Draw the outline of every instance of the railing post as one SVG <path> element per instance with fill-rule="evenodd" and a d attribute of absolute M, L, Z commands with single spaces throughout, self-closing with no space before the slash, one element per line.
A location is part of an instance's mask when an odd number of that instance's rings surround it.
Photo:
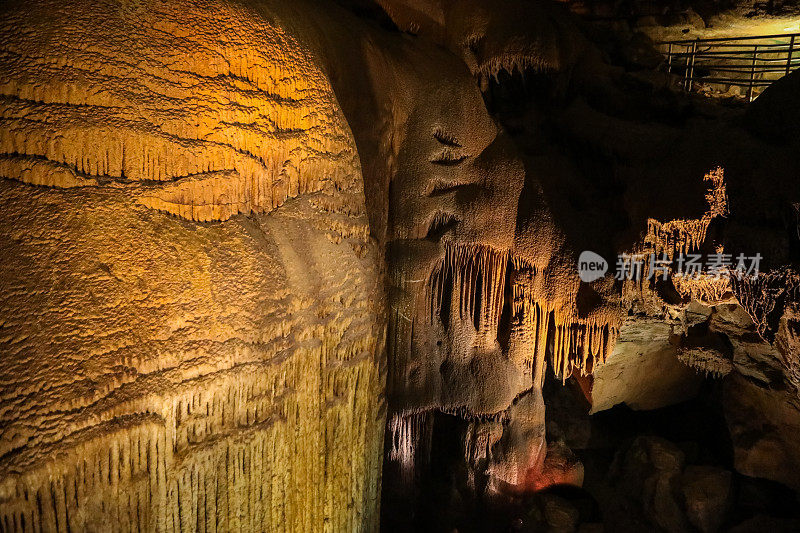
<path fill-rule="evenodd" d="M 796 35 L 794 33 L 790 39 L 789 47 L 787 57 L 785 76 L 790 73 L 793 50 Z"/>
<path fill-rule="evenodd" d="M 689 66 L 691 58 L 689 54 L 688 55 L 689 46 L 685 44 L 684 51 L 685 55 L 686 53 L 684 73 L 683 88 L 686 92 L 688 85 L 688 78 Z"/>
<path fill-rule="evenodd" d="M 671 74 L 672 64 L 672 43 L 670 42 L 668 46 L 668 67 L 667 72 Z M 788 63 L 787 65 L 787 74 L 788 72 Z M 790 57 L 791 55 L 791 50 L 790 52 Z"/>
<path fill-rule="evenodd" d="M 754 47 L 752 59 L 750 76 L 748 92 L 748 101 L 753 102 L 753 94 L 755 74 L 755 70 L 757 58 L 758 45 L 754 45 Z"/>
<path fill-rule="evenodd" d="M 691 63 L 690 67 L 688 67 L 688 84 L 687 91 L 691 92 L 693 84 L 694 69 L 698 47 L 699 42 L 699 38 L 696 38 L 692 44 Z"/>

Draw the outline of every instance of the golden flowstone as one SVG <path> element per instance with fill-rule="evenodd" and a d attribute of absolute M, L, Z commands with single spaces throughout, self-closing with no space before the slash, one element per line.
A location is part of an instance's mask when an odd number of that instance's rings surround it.
<path fill-rule="evenodd" d="M 4 531 L 352 531 L 376 529 L 384 419 L 381 369 L 384 355 L 381 258 L 369 235 L 360 167 L 352 136 L 316 58 L 293 39 L 265 6 L 220 2 L 43 1 L 6 3 L 0 16 L 0 177 L 0 254 L 4 261 L 0 295 L 0 522 Z"/>

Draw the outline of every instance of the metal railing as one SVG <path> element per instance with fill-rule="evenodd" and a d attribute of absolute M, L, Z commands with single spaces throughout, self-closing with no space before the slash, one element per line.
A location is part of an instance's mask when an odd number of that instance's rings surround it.
<path fill-rule="evenodd" d="M 666 41 L 659 44 L 666 58 L 665 64 L 667 72 L 682 76 L 682 88 L 687 91 L 696 91 L 701 87 L 712 85 L 729 87 L 734 86 L 746 89 L 746 97 L 750 102 L 766 87 L 800 65 L 800 33 L 742 37 Z"/>

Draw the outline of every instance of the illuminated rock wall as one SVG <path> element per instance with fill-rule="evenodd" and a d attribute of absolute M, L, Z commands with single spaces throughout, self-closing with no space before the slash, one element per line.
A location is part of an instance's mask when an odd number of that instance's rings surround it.
<path fill-rule="evenodd" d="M 564 11 L 540 2 L 379 1 L 386 13 L 348 12 L 349 2 L 285 1 L 16 1 L 0 9 L 0 229 L 0 436 L 0 530 L 351 531 L 377 529 L 384 427 L 388 410 L 387 485 L 384 502 L 400 504 L 393 516 L 414 518 L 414 488 L 430 469 L 435 438 L 458 435 L 458 489 L 501 500 L 561 483 L 581 485 L 584 469 L 563 443 L 547 440 L 543 386 L 547 366 L 563 382 L 574 374 L 598 410 L 620 401 L 652 408 L 675 400 L 675 382 L 700 382 L 694 371 L 728 374 L 733 364 L 689 335 L 675 335 L 664 313 L 689 313 L 688 302 L 731 305 L 734 294 L 764 338 L 775 338 L 783 370 L 797 384 L 797 277 L 791 271 L 733 285 L 672 275 L 670 308 L 659 286 L 605 277 L 582 283 L 575 268 L 580 250 L 596 250 L 612 261 L 617 252 L 687 253 L 716 246 L 720 224 L 751 226 L 747 210 L 755 193 L 781 198 L 787 158 L 779 148 L 754 157 L 779 186 L 765 190 L 734 164 L 730 214 L 722 169 L 689 157 L 706 138 L 725 138 L 717 120 L 687 129 L 634 123 L 599 112 L 586 100 L 560 101 L 574 89 L 617 105 L 629 91 Z M 674 380 L 634 359 L 644 345 L 658 361 L 669 355 Z M 535 114 L 507 113 L 522 97 Z M 579 156 L 587 147 L 620 160 Z M 791 248 L 782 236 L 773 250 Z M 622 322 L 627 310 L 642 314 Z"/>
<path fill-rule="evenodd" d="M 0 296 L 0 523 L 3 531 L 349 531 L 376 530 L 384 420 L 382 367 L 385 355 L 382 260 L 368 228 L 360 166 L 352 137 L 317 59 L 293 39 L 266 8 L 222 2 L 39 2 L 7 3 L 0 14 L 2 81 L 0 93 L 0 254 L 4 259 Z"/>
<path fill-rule="evenodd" d="M 320 63 L 276 23 L 267 23 L 266 10 L 213 1 L 196 3 L 104 2 L 90 5 L 41 2 L 6 8 L 3 23 L 3 121 L 0 167 L 5 175 L 30 184 L 63 187 L 108 185 L 125 188 L 144 205 L 197 221 L 224 220 L 237 213 L 270 212 L 290 197 L 320 190 L 328 180 L 347 187 L 357 179 L 355 156 L 348 127 L 340 115 Z"/>

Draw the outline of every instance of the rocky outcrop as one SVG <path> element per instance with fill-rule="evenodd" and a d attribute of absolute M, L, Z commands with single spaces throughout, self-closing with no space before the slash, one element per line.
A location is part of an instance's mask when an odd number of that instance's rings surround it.
<path fill-rule="evenodd" d="M 678 359 L 678 348 L 675 341 L 675 326 L 661 320 L 644 318 L 630 318 L 623 324 L 619 341 L 607 362 L 594 372 L 591 392 L 592 412 L 603 411 L 623 402 L 633 409 L 654 409 L 690 399 L 696 394 L 702 381 L 702 376 Z"/>

